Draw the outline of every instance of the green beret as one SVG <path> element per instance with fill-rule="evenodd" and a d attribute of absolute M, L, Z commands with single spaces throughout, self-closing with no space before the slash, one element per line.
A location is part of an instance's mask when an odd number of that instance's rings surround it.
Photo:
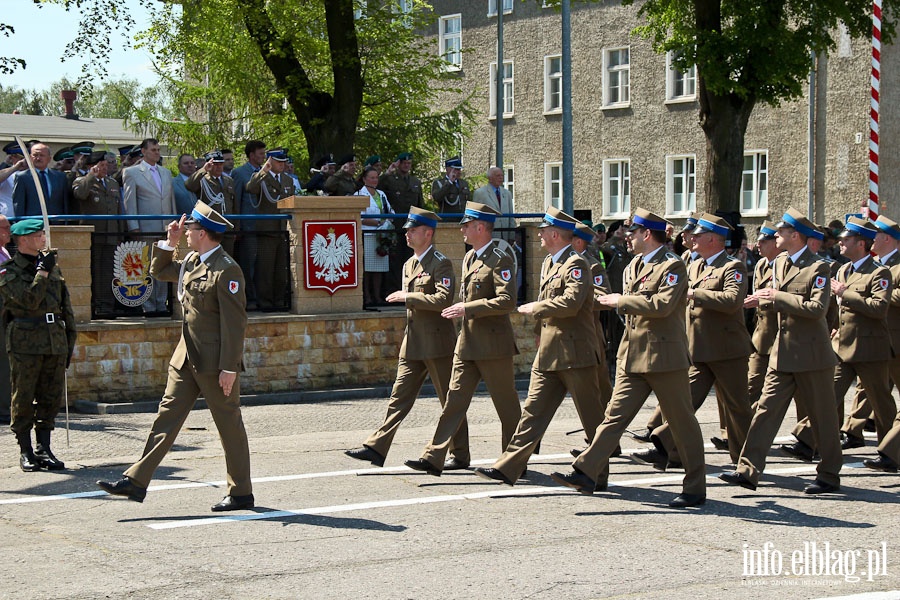
<path fill-rule="evenodd" d="M 37 232 L 42 231 L 44 227 L 43 221 L 39 219 L 26 219 L 14 223 L 11 227 L 11 234 L 17 236 L 28 235 Z"/>
<path fill-rule="evenodd" d="M 397 155 L 397 161 L 410 160 L 412 160 L 413 156 L 411 152 L 403 152 Z"/>

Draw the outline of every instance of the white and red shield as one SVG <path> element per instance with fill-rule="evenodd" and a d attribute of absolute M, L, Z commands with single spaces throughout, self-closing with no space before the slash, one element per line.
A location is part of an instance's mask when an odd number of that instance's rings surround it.
<path fill-rule="evenodd" d="M 441 285 L 444 287 L 449 289 L 451 285 L 451 279 L 446 277 L 445 277 L 441 279 Z"/>
<path fill-rule="evenodd" d="M 575 280 L 581 280 L 582 275 L 582 271 L 580 268 L 576 268 L 572 270 L 572 275 Z"/>
<path fill-rule="evenodd" d="M 881 289 L 883 290 L 887 290 L 889 285 L 889 281 L 885 278 L 881 278 L 878 283 Z"/>
<path fill-rule="evenodd" d="M 357 274 L 357 236 L 356 221 L 303 221 L 303 243 L 305 266 L 305 289 L 324 289 L 333 295 L 339 288 L 354 288 L 359 286 Z"/>
<path fill-rule="evenodd" d="M 503 269 L 500 274 L 503 281 L 510 281 L 511 277 L 511 270 L 509 269 Z"/>
<path fill-rule="evenodd" d="M 678 275 L 675 273 L 669 273 L 666 278 L 666 284 L 670 286 L 677 284 L 678 280 Z"/>
<path fill-rule="evenodd" d="M 599 286 L 603 285 L 603 276 L 601 275 L 596 275 L 594 278 L 594 285 Z"/>
<path fill-rule="evenodd" d="M 827 278 L 823 276 L 817 276 L 814 282 L 814 286 L 818 289 L 823 289 L 827 281 Z"/>
<path fill-rule="evenodd" d="M 238 292 L 240 288 L 239 282 L 235 280 L 230 280 L 228 286 L 229 292 L 233 294 L 239 293 Z"/>
<path fill-rule="evenodd" d="M 742 283 L 743 279 L 743 274 L 740 272 L 735 272 L 734 275 L 735 281 L 738 283 Z"/>

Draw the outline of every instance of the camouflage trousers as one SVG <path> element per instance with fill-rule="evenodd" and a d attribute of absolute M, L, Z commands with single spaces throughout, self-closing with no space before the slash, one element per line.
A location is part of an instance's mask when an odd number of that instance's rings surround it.
<path fill-rule="evenodd" d="M 9 357 L 12 393 L 11 406 L 11 430 L 16 434 L 29 432 L 33 428 L 37 430 L 52 430 L 64 396 L 66 355 L 55 355 L 25 354 L 10 352 Z"/>

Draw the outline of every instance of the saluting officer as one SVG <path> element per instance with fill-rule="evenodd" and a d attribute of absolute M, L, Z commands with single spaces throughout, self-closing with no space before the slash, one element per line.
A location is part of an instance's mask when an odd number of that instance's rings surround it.
<path fill-rule="evenodd" d="M 654 392 L 668 420 L 685 469 L 682 493 L 674 498 L 668 505 L 677 508 L 696 506 L 706 502 L 704 450 L 701 431 L 692 407 L 688 369 L 690 364 L 685 320 L 688 283 L 685 265 L 677 255 L 665 251 L 667 221 L 645 209 L 637 209 L 628 233 L 632 249 L 638 254 L 625 269 L 624 294 L 611 294 L 600 298 L 600 302 L 615 309 L 626 318 L 625 332 L 618 353 L 614 392 L 603 423 L 597 430 L 590 446 L 573 461 L 571 473 L 552 473 L 553 480 L 586 494 L 605 490 L 608 484 L 609 459 L 626 429 L 650 394 Z"/>
<path fill-rule="evenodd" d="M 183 306 L 184 318 L 181 338 L 170 361 L 166 389 L 140 460 L 126 470 L 119 482 L 97 481 L 99 487 L 110 494 L 123 496 L 142 503 L 154 472 L 170 449 L 199 395 L 203 395 L 216 424 L 225 455 L 227 478 L 227 497 L 211 507 L 214 512 L 248 509 L 254 506 L 251 481 L 249 447 L 240 407 L 240 372 L 243 368 L 243 346 L 247 320 L 244 277 L 237 263 L 221 247 L 222 236 L 231 223 L 203 201 L 198 201 L 188 221 L 186 214 L 167 225 L 167 237 L 154 246 L 150 272 L 160 280 L 178 282 L 178 297 Z M 185 231 L 190 252 L 184 260 L 174 260 L 174 253 Z"/>
<path fill-rule="evenodd" d="M 6 324 L 6 350 L 9 355 L 11 383 L 11 430 L 16 436 L 20 450 L 20 466 L 23 471 L 60 470 L 65 468 L 64 463 L 55 457 L 50 447 L 51 433 L 64 396 L 65 374 L 76 343 L 75 319 L 67 286 L 60 270 L 56 265 L 56 253 L 52 250 L 45 250 L 46 238 L 43 221 L 36 219 L 25 219 L 11 226 L 17 249 L 15 256 L 0 267 L 0 303 L 2 307 L 2 318 Z M 32 448 L 31 433 L 34 428 L 37 444 L 36 451 Z"/>
<path fill-rule="evenodd" d="M 747 359 L 752 349 L 749 333 L 744 322 L 743 305 L 748 285 L 746 265 L 726 252 L 725 243 L 733 229 L 723 218 L 703 212 L 692 232 L 692 249 L 700 256 L 688 266 L 688 287 L 687 332 L 691 363 L 689 374 L 693 407 L 695 411 L 702 405 L 714 384 L 728 434 L 729 451 L 734 462 L 739 458 L 752 415 L 747 395 Z M 651 439 L 656 447 L 630 455 L 634 459 L 665 471 L 668 461 L 678 465 L 677 448 L 667 422 L 653 431 Z"/>
<path fill-rule="evenodd" d="M 532 367 L 528 394 L 521 419 L 512 440 L 501 457 L 489 468 L 478 468 L 474 471 L 481 477 L 513 485 L 525 471 L 530 457 L 535 450 L 567 392 L 571 395 L 588 439 L 592 438 L 603 417 L 599 402 L 600 394 L 596 373 L 600 360 L 594 325 L 594 291 L 589 262 L 571 246 L 576 224 L 574 217 L 549 206 L 539 229 L 541 245 L 549 253 L 542 265 L 538 300 L 518 307 L 518 312 L 536 317 L 535 331 L 541 337 Z"/>
<path fill-rule="evenodd" d="M 72 187 L 74 196 L 78 202 L 78 213 L 86 215 L 104 215 L 113 216 L 121 214 L 120 195 L 120 187 L 116 180 L 108 175 L 108 164 L 105 159 L 105 152 L 97 151 L 86 158 L 84 164 L 88 169 L 86 174 L 75 179 Z M 125 232 L 126 228 L 125 222 L 120 220 L 91 220 L 81 223 L 94 226 L 94 232 L 111 233 Z"/>
<path fill-rule="evenodd" d="M 403 288 L 387 296 L 387 302 L 403 302 L 407 310 L 407 324 L 399 355 L 397 373 L 384 423 L 364 443 L 361 448 L 347 450 L 345 454 L 355 459 L 368 461 L 382 467 L 399 426 L 412 408 L 427 375 L 431 380 L 442 406 L 446 405 L 456 334 L 452 321 L 441 317 L 441 311 L 451 305 L 456 287 L 456 277 L 451 261 L 433 247 L 433 238 L 439 217 L 432 212 L 412 206 L 404 227 L 407 244 L 415 253 L 404 265 Z M 451 454 L 457 446 L 466 454 L 460 458 L 468 462 L 468 438 L 465 418 L 451 440 Z"/>
<path fill-rule="evenodd" d="M 504 449 L 512 437 L 521 414 L 521 407 L 515 386 L 513 358 L 518 352 L 509 315 L 516 307 L 515 271 L 512 256 L 500 249 L 498 240 L 493 239 L 493 226 L 500 212 L 480 203 L 468 202 L 460 225 L 464 241 L 472 247 L 464 256 L 460 292 L 460 301 L 444 309 L 441 314 L 447 320 L 461 318 L 461 330 L 456 343 L 447 399 L 432 440 L 426 447 L 420 459 L 405 461 L 407 467 L 437 476 L 444 470 L 469 468 L 470 458 L 467 435 L 463 438 L 458 432 L 465 426 L 465 416 L 479 381 L 484 381 L 501 422 L 501 441 Z M 443 462 L 452 440 L 454 458 Z"/>
<path fill-rule="evenodd" d="M 850 261 L 839 268 L 837 275 L 831 282 L 831 290 L 840 308 L 838 329 L 832 335 L 832 346 L 840 361 L 834 371 L 834 393 L 839 424 L 843 422 L 845 394 L 857 377 L 874 412 L 877 433 L 880 440 L 891 427 L 896 408 L 890 389 L 888 364 L 891 357 L 891 340 L 886 320 L 893 286 L 891 272 L 875 260 L 870 254 L 878 229 L 866 220 L 851 216 L 838 237 L 842 255 Z M 798 422 L 792 433 L 806 449 L 817 447 L 808 416 Z M 847 449 L 865 445 L 862 438 L 848 439 Z"/>
<path fill-rule="evenodd" d="M 889 371 L 891 382 L 900 389 L 900 251 L 900 225 L 888 218 L 880 214 L 874 224 L 879 230 L 871 249 L 878 257 L 879 262 L 890 270 L 892 280 L 887 322 L 894 354 L 889 361 Z M 864 438 L 863 434 L 867 421 L 872 415 L 871 403 L 866 399 L 865 393 L 857 393 L 854 399 L 854 405 L 844 424 L 842 430 L 846 437 L 846 446 L 851 444 L 862 446 Z M 896 415 L 896 404 L 892 412 Z M 879 432 L 879 441 L 883 438 Z M 890 411 L 892 407 L 885 407 Z"/>
<path fill-rule="evenodd" d="M 772 287 L 757 289 L 747 304 L 757 304 L 759 311 L 774 311 L 777 315 L 779 327 L 770 357 L 762 395 L 754 415 L 736 470 L 718 476 L 728 483 L 755 490 L 766 463 L 767 454 L 783 420 L 792 396 L 809 417 L 822 459 L 818 465 L 816 480 L 803 490 L 809 495 L 839 490 L 842 462 L 837 414 L 834 406 L 834 367 L 837 360 L 831 345 L 825 316 L 830 299 L 830 267 L 807 248 L 807 238 L 824 236 L 809 219 L 791 207 L 776 226 L 777 247 L 784 252 L 774 260 Z"/>

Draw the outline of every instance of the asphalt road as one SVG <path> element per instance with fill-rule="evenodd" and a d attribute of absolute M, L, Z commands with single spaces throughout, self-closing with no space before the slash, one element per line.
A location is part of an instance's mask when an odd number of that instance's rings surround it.
<path fill-rule="evenodd" d="M 436 478 L 401 467 L 404 460 L 418 457 L 438 416 L 435 397 L 422 397 L 398 433 L 385 468 L 378 469 L 345 457 L 341 451 L 359 445 L 383 418 L 386 400 L 376 399 L 249 407 L 243 410 L 251 444 L 256 510 L 219 516 L 208 509 L 224 495 L 224 462 L 215 428 L 207 411 L 192 412 L 174 450 L 161 466 L 143 504 L 107 496 L 93 486 L 96 479 L 115 479 L 140 454 L 153 414 L 72 415 L 69 448 L 62 428 L 54 436 L 56 454 L 70 467 L 62 472 L 22 473 L 13 435 L 0 431 L 0 565 L 0 598 L 228 598 L 555 599 L 618 598 L 701 599 L 900 598 L 900 537 L 899 476 L 862 469 L 861 459 L 875 455 L 874 444 L 845 454 L 842 494 L 808 498 L 801 490 L 812 477 L 813 467 L 773 452 L 758 492 L 723 485 L 714 477 L 727 468 L 728 454 L 708 448 L 709 502 L 699 509 L 673 510 L 665 505 L 680 489 L 681 471 L 661 473 L 623 458 L 613 459 L 610 491 L 585 497 L 555 484 L 548 476 L 553 470 L 568 470 L 568 452 L 581 437 L 566 433 L 580 427 L 571 400 L 565 401 L 543 442 L 542 456 L 533 457 L 528 476 L 513 488 L 485 481 L 466 470 Z M 500 453 L 499 425 L 488 396 L 477 396 L 469 413 L 474 464 L 488 464 Z M 706 439 L 716 434 L 718 417 L 712 399 L 698 413 Z M 650 400 L 633 425 L 642 427 L 656 401 Z M 622 444 L 626 453 L 645 447 L 627 437 Z M 781 431 L 785 436 L 793 422 L 792 416 Z"/>

